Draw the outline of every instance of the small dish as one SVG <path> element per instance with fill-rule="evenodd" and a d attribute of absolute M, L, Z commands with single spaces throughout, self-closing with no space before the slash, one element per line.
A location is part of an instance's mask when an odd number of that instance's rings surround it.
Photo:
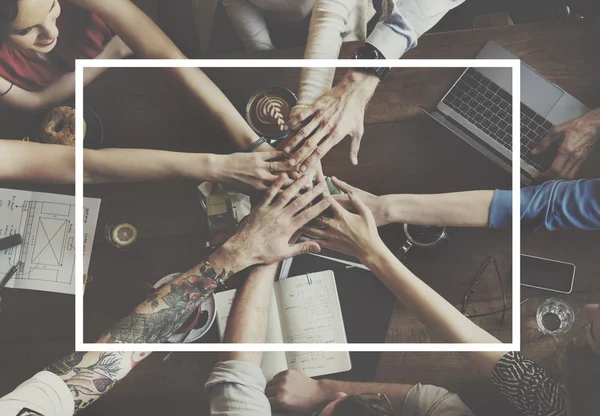
<path fill-rule="evenodd" d="M 89 149 L 98 149 L 102 147 L 103 139 L 103 126 L 101 121 L 99 117 L 90 107 L 84 106 L 84 119 L 86 123 L 86 134 L 84 140 L 84 148 Z"/>
<path fill-rule="evenodd" d="M 214 323 L 216 316 L 216 301 L 213 293 L 208 298 L 201 302 L 199 308 L 201 312 L 200 314 L 200 318 L 197 325 L 201 324 L 201 326 L 194 327 L 189 333 L 184 343 L 190 343 L 195 341 L 205 335 Z M 181 273 L 172 273 L 159 280 L 153 287 L 156 289 L 168 283 L 176 278 Z M 175 332 L 167 341 L 169 343 L 180 343 L 186 335 L 186 332 L 180 333 Z M 201 316 L 205 312 L 209 313 L 207 317 Z M 197 314 L 195 310 L 194 315 Z"/>

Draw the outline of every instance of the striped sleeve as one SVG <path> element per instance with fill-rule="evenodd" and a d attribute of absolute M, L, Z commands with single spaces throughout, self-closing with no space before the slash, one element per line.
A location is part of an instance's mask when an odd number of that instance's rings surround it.
<path fill-rule="evenodd" d="M 536 362 L 526 358 L 517 352 L 510 352 L 501 359 L 493 371 L 492 378 L 493 383 L 498 386 L 505 398 L 525 416 L 567 416 L 567 401 L 565 392 L 561 388 L 560 383 L 549 376 L 545 370 Z"/>

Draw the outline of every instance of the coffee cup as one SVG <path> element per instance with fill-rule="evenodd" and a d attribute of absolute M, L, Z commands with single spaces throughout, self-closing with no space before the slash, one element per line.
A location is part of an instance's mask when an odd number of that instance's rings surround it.
<path fill-rule="evenodd" d="M 257 91 L 248 101 L 246 107 L 246 120 L 253 130 L 259 135 L 273 141 L 280 140 L 288 136 L 289 132 L 285 125 L 289 119 L 292 108 L 296 105 L 297 99 L 295 94 L 290 90 L 281 86 L 270 86 Z"/>
<path fill-rule="evenodd" d="M 401 260 L 405 258 L 410 250 L 414 247 L 429 251 L 437 250 L 449 242 L 449 235 L 445 226 L 430 226 L 422 225 L 404 224 L 404 232 L 406 236 L 406 240 L 397 253 L 397 257 Z"/>

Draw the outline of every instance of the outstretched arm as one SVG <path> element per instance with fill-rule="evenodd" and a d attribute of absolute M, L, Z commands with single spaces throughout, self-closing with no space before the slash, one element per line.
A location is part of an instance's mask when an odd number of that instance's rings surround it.
<path fill-rule="evenodd" d="M 41 91 L 28 91 L 10 83 L 6 80 L 0 77 L 0 92 L 4 92 L 10 90 L 7 94 L 0 96 L 0 103 L 2 103 L 26 111 L 35 111 L 55 106 L 73 97 L 75 93 L 75 72 L 63 75 L 50 85 Z M 120 59 L 132 53 L 118 36 L 112 38 L 102 52 L 98 55 L 97 59 Z M 107 68 L 87 68 L 84 72 L 84 86 L 86 86 L 102 74 Z"/>
<path fill-rule="evenodd" d="M 468 227 L 487 227 L 490 220 L 490 211 L 494 194 L 492 190 L 476 191 L 470 191 L 439 194 L 394 194 L 377 196 L 350 185 L 345 182 L 333 177 L 332 182 L 339 189 L 346 193 L 351 191 L 358 195 L 373 213 L 377 226 L 387 225 L 393 223 L 404 223 L 420 225 L 438 225 Z M 347 194 L 334 196 L 343 207 L 352 211 L 353 206 Z M 508 206 L 510 217 L 512 204 Z"/>
<path fill-rule="evenodd" d="M 336 400 L 338 392 L 343 392 L 349 395 L 358 395 L 368 393 L 378 393 L 385 394 L 395 409 L 402 409 L 406 395 L 413 386 L 406 384 L 378 383 L 351 382 L 322 379 L 316 381 L 303 373 L 293 370 L 287 370 L 276 375 L 267 385 L 265 392 L 273 410 L 299 414 L 311 414 L 326 404 Z"/>
<path fill-rule="evenodd" d="M 128 182 L 179 179 L 201 181 L 218 181 L 229 185 L 237 189 L 265 190 L 277 177 L 275 173 L 289 168 L 287 162 L 282 161 L 283 156 L 282 152 L 263 152 L 255 154 L 240 153 L 225 155 L 187 153 L 140 149 L 101 149 L 99 150 L 84 150 L 84 182 L 90 184 L 113 182 Z M 75 183 L 75 151 L 73 147 L 9 140 L 0 140 L 0 182 L 36 182 L 66 184 Z"/>
<path fill-rule="evenodd" d="M 456 343 L 499 343 L 497 339 L 475 324 L 445 299 L 406 268 L 389 250 L 378 235 L 375 221 L 371 212 L 359 196 L 350 191 L 349 197 L 357 214 L 352 214 L 335 201 L 330 209 L 334 212 L 334 218 L 326 222 L 328 228 L 324 230 L 305 226 L 305 234 L 316 239 L 322 247 L 333 249 L 359 258 L 363 264 L 369 268 L 420 321 L 445 342 Z M 487 377 L 491 377 L 494 368 L 504 353 L 498 352 L 477 352 L 468 354 L 469 358 Z"/>
<path fill-rule="evenodd" d="M 206 391 L 210 396 L 211 414 L 218 415 L 237 413 L 242 402 L 245 415 L 263 415 L 271 413 L 270 405 L 264 393 L 266 381 L 260 366 L 263 358 L 263 352 L 257 351 L 236 352 L 221 352 L 219 361 L 215 366 L 205 386 Z M 266 266 L 260 266 L 252 269 L 243 285 L 237 292 L 228 320 L 223 342 L 230 343 L 265 343 L 267 331 L 269 307 L 272 296 L 274 276 L 277 269 L 277 264 Z M 237 400 L 228 400 L 234 395 Z"/>
<path fill-rule="evenodd" d="M 85 408 L 111 389 L 118 381 L 122 379 L 142 360 L 149 356 L 150 352 L 75 352 L 70 355 L 56 361 L 46 368 L 46 370 L 57 375 L 66 384 L 73 396 L 75 413 Z"/>
<path fill-rule="evenodd" d="M 248 277 L 242 286 L 237 292 L 228 320 L 226 329 L 223 339 L 223 343 L 265 343 L 268 324 L 268 315 L 275 276 L 277 269 L 277 264 L 260 266 L 250 270 Z M 260 366 L 263 353 L 259 351 L 234 352 L 224 352 L 220 354 L 220 361 L 234 360 L 251 362 Z"/>
<path fill-rule="evenodd" d="M 148 59 L 182 59 L 186 58 L 173 42 L 169 38 L 148 16 L 128 0 L 70 0 L 74 3 L 86 8 L 99 16 L 119 35 L 138 57 Z M 168 68 L 177 81 L 192 94 L 201 108 L 232 138 L 239 149 L 244 149 L 251 145 L 258 137 L 248 125 L 228 99 L 210 79 L 199 68 Z"/>
<path fill-rule="evenodd" d="M 242 224 L 235 235 L 209 256 L 207 260 L 188 271 L 183 273 L 169 283 L 160 287 L 134 310 L 100 338 L 99 342 L 130 343 L 149 343 L 164 342 L 185 322 L 198 305 L 214 291 L 220 283 L 225 281 L 232 275 L 253 265 L 271 264 L 308 251 L 318 252 L 320 248 L 317 243 L 309 242 L 290 244 L 291 238 L 301 227 L 321 213 L 330 205 L 332 200 L 323 194 L 326 190 L 326 184 L 322 182 L 291 202 L 306 183 L 307 177 L 295 182 L 279 194 L 285 178 L 281 175 L 279 179 L 268 189 L 262 202 L 252 210 L 251 214 Z M 307 209 L 307 205 L 320 196 L 325 197 Z"/>
<path fill-rule="evenodd" d="M 501 228 L 510 226 L 512 222 L 513 191 L 508 190 L 489 190 L 423 195 L 400 194 L 377 196 L 354 187 L 336 178 L 332 178 L 334 186 L 345 192 L 351 191 L 358 195 L 373 213 L 377 226 L 393 223 L 405 223 L 421 225 L 444 225 L 449 226 Z M 549 181 L 539 185 L 520 188 L 520 216 L 521 226 L 525 229 L 533 231 L 539 228 L 550 230 L 577 229 L 586 230 L 600 230 L 600 179 L 581 180 L 573 181 Z M 346 209 L 353 210 L 353 205 L 347 195 L 335 195 L 335 199 Z"/>
<path fill-rule="evenodd" d="M 75 180 L 75 150 L 71 147 L 58 145 L 44 144 L 14 140 L 0 140 L 0 182 L 37 182 L 61 184 L 72 184 Z"/>
<path fill-rule="evenodd" d="M 356 0 L 316 0 L 310 22 L 307 44 L 304 55 L 304 59 L 338 59 L 343 38 L 348 29 L 349 19 L 353 10 L 358 7 Z M 331 88 L 336 68 L 319 68 L 303 67 L 301 71 L 300 82 L 298 92 L 298 101 L 292 112 L 294 114 L 302 108 L 306 108 Z"/>

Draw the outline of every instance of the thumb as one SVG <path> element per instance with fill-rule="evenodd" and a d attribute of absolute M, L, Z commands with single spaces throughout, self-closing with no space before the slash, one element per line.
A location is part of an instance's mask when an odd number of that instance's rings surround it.
<path fill-rule="evenodd" d="M 559 140 L 559 134 L 553 131 L 551 131 L 533 148 L 532 148 L 530 152 L 532 155 L 536 155 L 545 151 L 554 143 Z"/>
<path fill-rule="evenodd" d="M 358 195 L 351 190 L 348 193 L 350 200 L 360 216 L 363 217 L 367 216 L 370 211 L 368 207 L 367 206 Z"/>
<path fill-rule="evenodd" d="M 350 159 L 352 164 L 356 166 L 357 164 L 358 166 L 358 155 L 360 147 L 361 137 L 355 137 L 357 136 L 353 137 L 351 141 L 350 152 Z"/>
<path fill-rule="evenodd" d="M 356 188 L 341 180 L 334 176 L 331 178 L 334 185 L 337 188 L 346 193 L 347 193 L 352 190 L 352 191 L 356 189 Z"/>
<path fill-rule="evenodd" d="M 286 254 L 286 258 L 290 258 L 295 257 L 302 254 L 311 253 L 320 253 L 320 247 L 318 243 L 314 241 L 305 241 L 289 246 Z"/>

